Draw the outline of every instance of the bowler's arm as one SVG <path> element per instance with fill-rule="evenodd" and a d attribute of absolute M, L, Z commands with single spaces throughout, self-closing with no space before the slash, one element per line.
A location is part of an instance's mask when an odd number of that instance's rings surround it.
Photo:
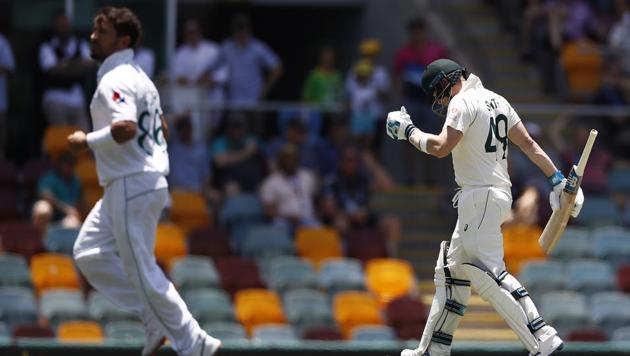
<path fill-rule="evenodd" d="M 519 148 L 534 164 L 540 168 L 545 175 L 545 177 L 549 177 L 555 174 L 558 170 L 547 154 L 543 150 L 528 133 L 524 125 L 520 121 L 512 127 L 508 132 L 508 136 L 509 140 L 516 144 Z"/>
<path fill-rule="evenodd" d="M 418 149 L 421 150 L 420 142 L 423 135 L 426 135 L 427 143 L 426 149 L 427 153 L 436 157 L 441 158 L 447 157 L 459 142 L 463 136 L 462 132 L 447 125 L 445 125 L 440 133 L 437 135 L 426 133 L 418 129 L 414 130 L 409 137 L 409 141 Z"/>

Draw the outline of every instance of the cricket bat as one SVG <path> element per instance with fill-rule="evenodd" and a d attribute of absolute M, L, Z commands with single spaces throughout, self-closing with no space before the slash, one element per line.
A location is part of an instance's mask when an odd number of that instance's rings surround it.
<path fill-rule="evenodd" d="M 567 178 L 567 182 L 560 196 L 560 208 L 553 212 L 542 233 L 538 241 L 545 253 L 549 255 L 562 235 L 567 225 L 582 178 L 586 164 L 596 137 L 598 133 L 597 130 L 592 129 L 582 153 L 577 166 L 573 165 L 572 169 Z"/>

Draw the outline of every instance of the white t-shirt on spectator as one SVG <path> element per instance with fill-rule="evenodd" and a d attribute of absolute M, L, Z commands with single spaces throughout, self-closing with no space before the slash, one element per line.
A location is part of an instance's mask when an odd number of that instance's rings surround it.
<path fill-rule="evenodd" d="M 12 72 L 15 68 L 14 57 L 9 43 L 5 37 L 0 34 L 0 67 L 3 67 Z M 7 83 L 6 74 L 2 74 L 0 77 L 0 112 L 6 112 L 8 109 L 8 102 Z"/>
<path fill-rule="evenodd" d="M 313 198 L 317 191 L 317 183 L 315 175 L 308 170 L 299 168 L 295 175 L 291 177 L 286 176 L 280 172 L 274 172 L 263 181 L 260 190 L 261 201 L 265 204 L 271 204 L 275 205 L 280 220 L 289 216 L 297 216 L 305 224 L 313 224 L 316 220 L 313 205 Z"/>
<path fill-rule="evenodd" d="M 179 77 L 183 77 L 187 79 L 189 83 L 195 83 L 208 71 L 212 72 L 212 78 L 216 85 L 208 92 L 208 99 L 212 102 L 221 102 L 225 97 L 223 84 L 228 80 L 228 72 L 227 67 L 223 66 L 221 62 L 221 53 L 220 48 L 216 43 L 202 39 L 195 48 L 189 44 L 184 44 L 178 48 L 175 54 L 171 70 L 171 76 L 174 81 Z"/>

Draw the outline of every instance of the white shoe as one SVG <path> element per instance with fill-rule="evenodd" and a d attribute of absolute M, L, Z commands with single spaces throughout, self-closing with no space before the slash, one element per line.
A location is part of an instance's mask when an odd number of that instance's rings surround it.
<path fill-rule="evenodd" d="M 164 342 L 166 338 L 159 331 L 155 330 L 147 329 L 146 334 L 145 343 L 141 355 L 144 356 L 151 356 L 155 355 L 157 351 Z"/>
<path fill-rule="evenodd" d="M 552 355 L 556 351 L 561 351 L 564 346 L 562 339 L 556 335 L 550 337 L 545 340 L 541 340 L 539 344 L 539 351 L 535 354 L 530 354 L 530 356 L 545 356 Z"/>
<path fill-rule="evenodd" d="M 218 339 L 206 334 L 203 338 L 202 342 L 198 345 L 190 356 L 210 356 L 214 355 L 218 351 L 222 344 L 222 342 Z"/>

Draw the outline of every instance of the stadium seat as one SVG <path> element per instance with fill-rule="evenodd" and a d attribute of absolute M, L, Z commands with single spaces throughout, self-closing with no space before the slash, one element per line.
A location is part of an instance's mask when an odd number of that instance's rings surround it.
<path fill-rule="evenodd" d="M 0 286 L 32 287 L 31 276 L 28 266 L 24 257 L 20 255 L 11 253 L 6 253 L 4 254 L 0 254 Z"/>
<path fill-rule="evenodd" d="M 603 58 L 597 44 L 587 40 L 581 40 L 566 42 L 561 49 L 560 58 L 565 73 L 566 73 L 568 85 L 572 95 L 579 97 L 587 96 L 592 94 L 599 88 L 601 81 L 602 66 Z"/>
<path fill-rule="evenodd" d="M 170 273 L 170 277 L 175 286 L 182 291 L 193 289 L 206 288 L 217 288 L 220 284 L 219 276 L 213 262 L 208 257 L 200 256 L 184 256 L 174 260 Z"/>
<path fill-rule="evenodd" d="M 620 290 L 626 293 L 630 293 L 630 264 L 624 264 L 617 269 L 617 283 Z"/>
<path fill-rule="evenodd" d="M 211 289 L 197 289 L 184 294 L 184 299 L 191 313 L 200 323 L 223 322 L 232 322 L 236 320 L 234 308 L 227 293 L 221 290 Z"/>
<path fill-rule="evenodd" d="M 601 292 L 595 294 L 591 297 L 590 304 L 593 321 L 602 328 L 610 335 L 616 329 L 630 324 L 630 297 L 620 292 Z"/>
<path fill-rule="evenodd" d="M 55 226 L 53 225 L 48 227 L 45 236 L 45 247 L 48 252 L 58 253 L 66 255 L 72 255 L 73 247 L 79 233 L 79 229 L 70 228 L 66 228 L 59 226 Z"/>
<path fill-rule="evenodd" d="M 387 326 L 381 325 L 369 325 L 365 326 L 360 326 L 356 327 L 352 330 L 352 334 L 351 339 L 354 341 L 370 342 L 374 342 L 395 341 L 396 337 L 393 329 Z"/>
<path fill-rule="evenodd" d="M 278 342 L 297 341 L 299 340 L 295 331 L 291 326 L 287 325 L 266 324 L 257 326 L 252 329 L 252 340 L 259 342 Z"/>
<path fill-rule="evenodd" d="M 564 292 L 550 292 L 543 295 L 541 299 L 541 309 L 546 321 L 557 329 L 561 336 L 565 335 L 571 330 L 580 325 L 589 325 L 590 321 L 590 313 L 587 308 L 586 300 L 583 295 L 573 292 L 566 291 Z"/>
<path fill-rule="evenodd" d="M 68 125 L 56 125 L 52 126 L 48 126 L 44 132 L 43 147 L 44 151 L 53 162 L 64 152 L 68 151 L 67 137 L 75 131 L 80 129 L 80 127 Z"/>
<path fill-rule="evenodd" d="M 101 343 L 104 338 L 102 329 L 98 323 L 91 321 L 67 321 L 67 322 L 60 324 L 57 331 L 57 337 L 60 342 L 65 343 Z"/>
<path fill-rule="evenodd" d="M 34 323 L 30 323 L 26 324 L 20 324 L 13 327 L 12 337 L 15 339 L 22 338 L 52 338 L 55 336 L 53 330 L 46 326 L 44 326 Z"/>
<path fill-rule="evenodd" d="M 503 233 L 504 249 L 505 253 L 504 257 L 507 269 L 513 274 L 518 274 L 524 262 L 528 260 L 543 258 L 546 256 L 538 243 L 538 239 L 542 232 L 541 228 L 537 226 L 523 225 L 512 225 L 507 227 L 503 228 Z"/>
<path fill-rule="evenodd" d="M 621 211 L 612 199 L 605 197 L 598 197 L 594 196 L 589 198 L 588 203 L 584 204 L 579 216 L 575 218 L 575 222 L 588 226 L 601 225 L 617 225 L 621 224 Z"/>
<path fill-rule="evenodd" d="M 90 292 L 87 302 L 88 311 L 90 318 L 95 320 L 103 324 L 116 321 L 134 321 L 139 318 L 133 313 L 124 310 L 116 306 L 103 295 L 95 290 Z"/>
<path fill-rule="evenodd" d="M 358 259 L 365 262 L 371 259 L 387 257 L 387 253 L 384 234 L 380 231 L 375 229 L 356 229 L 348 232 L 346 237 L 347 251 L 347 256 Z"/>
<path fill-rule="evenodd" d="M 611 338 L 612 341 L 621 341 L 630 342 L 630 326 L 626 326 L 615 330 Z"/>
<path fill-rule="evenodd" d="M 64 255 L 52 253 L 42 253 L 33 256 L 31 260 L 31 268 L 33 283 L 38 295 L 44 291 L 51 288 L 64 288 L 79 289 L 79 283 L 78 275 L 71 257 Z"/>
<path fill-rule="evenodd" d="M 613 192 L 630 193 L 630 168 L 613 168 L 608 175 L 608 187 L 612 193 Z"/>
<path fill-rule="evenodd" d="M 563 263 L 558 261 L 542 260 L 534 260 L 526 263 L 523 267 L 519 276 L 520 281 L 534 298 L 541 295 L 545 292 L 562 290 L 566 288 L 566 280 Z"/>
<path fill-rule="evenodd" d="M 2 250 L 24 256 L 29 261 L 33 255 L 44 251 L 42 240 L 41 233 L 28 222 L 6 222 L 4 223 L 0 223 L 0 241 L 2 246 Z"/>
<path fill-rule="evenodd" d="M 321 326 L 333 326 L 334 322 L 331 307 L 326 296 L 323 292 L 315 290 L 304 289 L 300 290 L 292 290 L 287 292 L 284 296 L 284 309 L 288 320 L 295 328 L 301 334 L 310 329 Z"/>
<path fill-rule="evenodd" d="M 592 247 L 595 256 L 612 264 L 615 265 L 619 264 L 625 261 L 630 261 L 630 229 L 615 226 L 597 227 L 593 232 L 593 247 Z"/>
<path fill-rule="evenodd" d="M 589 327 L 587 328 L 582 328 L 571 330 L 566 338 L 566 341 L 579 342 L 604 342 L 608 340 L 608 339 L 604 331 L 596 327 Z"/>
<path fill-rule="evenodd" d="M 294 255 L 294 249 L 293 242 L 288 233 L 285 229 L 268 225 L 258 225 L 251 228 L 248 232 L 242 244 L 242 252 L 244 256 L 260 259 L 266 259 L 279 256 Z"/>
<path fill-rule="evenodd" d="M 225 229 L 218 227 L 206 227 L 193 229 L 188 236 L 188 253 L 192 255 L 199 255 L 208 256 L 214 259 L 222 257 L 226 257 L 232 255 L 230 244 L 229 234 Z"/>
<path fill-rule="evenodd" d="M 317 327 L 306 330 L 303 335 L 303 339 L 306 340 L 335 341 L 343 340 L 342 336 L 338 330 L 334 328 L 322 326 L 323 327 Z"/>
<path fill-rule="evenodd" d="M 247 289 L 236 292 L 235 297 L 235 306 L 237 317 L 246 330 L 251 333 L 254 327 L 263 324 L 281 324 L 285 323 L 285 318 L 280 300 L 276 293 L 265 289 Z"/>
<path fill-rule="evenodd" d="M 221 210 L 221 221 L 226 225 L 230 227 L 234 225 L 243 224 L 255 224 L 261 222 L 263 219 L 263 210 L 262 205 L 258 197 L 254 194 L 243 193 L 228 196 L 225 201 L 224 205 Z"/>
<path fill-rule="evenodd" d="M 276 257 L 269 262 L 269 273 L 267 278 L 269 287 L 281 293 L 288 291 L 286 290 L 305 288 L 317 288 L 317 276 L 311 263 L 306 260 L 291 256 L 285 257 Z"/>
<path fill-rule="evenodd" d="M 578 260 L 568 262 L 566 268 L 566 275 L 567 287 L 572 290 L 579 291 L 590 294 L 600 291 L 610 290 L 615 288 L 615 276 L 611 267 L 605 262 L 594 260 Z"/>
<path fill-rule="evenodd" d="M 186 236 L 183 230 L 177 225 L 173 223 L 159 223 L 157 229 L 155 247 L 155 253 L 157 261 L 168 270 L 173 260 L 178 257 L 186 255 Z"/>
<path fill-rule="evenodd" d="M 15 189 L 0 189 L 0 200 L 3 204 L 0 204 L 0 220 L 18 219 L 22 217 L 22 213 L 19 209 L 20 204 L 18 203 L 18 199 L 17 194 Z"/>
<path fill-rule="evenodd" d="M 96 163 L 94 160 L 84 160 L 77 163 L 75 167 L 75 173 L 78 177 L 84 187 L 87 186 L 99 186 L 99 181 L 97 172 Z"/>
<path fill-rule="evenodd" d="M 398 339 L 405 340 L 417 339 L 419 331 L 423 329 L 427 319 L 428 311 L 420 299 L 403 296 L 393 300 L 386 306 L 386 318 L 389 324 L 394 330 Z"/>
<path fill-rule="evenodd" d="M 171 193 L 172 204 L 170 210 L 170 216 L 172 220 L 186 232 L 190 232 L 193 228 L 205 227 L 210 224 L 210 217 L 207 205 L 203 195 L 197 193 L 185 191 L 173 190 Z"/>
<path fill-rule="evenodd" d="M 382 325 L 383 321 L 380 313 L 378 301 L 373 296 L 366 292 L 350 291 L 337 293 L 334 297 L 333 307 L 335 320 L 340 327 L 344 339 L 350 339 L 352 331 L 355 327 L 365 325 Z"/>
<path fill-rule="evenodd" d="M 89 319 L 89 315 L 87 306 L 83 299 L 82 295 L 79 291 L 59 288 L 60 289 L 50 289 L 41 294 L 40 301 L 40 314 L 47 319 L 53 328 L 63 322 L 74 320 L 85 320 Z"/>
<path fill-rule="evenodd" d="M 215 322 L 203 324 L 202 328 L 209 334 L 219 339 L 224 341 L 231 340 L 235 340 L 240 341 L 247 340 L 247 334 L 245 330 L 240 324 L 233 322 Z"/>
<path fill-rule="evenodd" d="M 324 288 L 328 293 L 333 295 L 340 291 L 365 290 L 365 278 L 362 269 L 361 263 L 357 259 L 343 258 L 334 258 L 323 260 L 320 265 L 319 280 L 320 287 Z"/>
<path fill-rule="evenodd" d="M 136 321 L 113 321 L 106 324 L 104 330 L 105 337 L 110 341 L 136 344 L 141 345 L 145 342 L 145 333 L 143 323 Z"/>
<path fill-rule="evenodd" d="M 375 294 L 381 303 L 386 303 L 399 296 L 407 295 L 412 292 L 415 286 L 415 279 L 412 266 L 409 262 L 403 260 L 393 259 L 382 258 L 369 260 L 366 264 L 366 269 L 365 273 L 367 288 Z"/>
<path fill-rule="evenodd" d="M 296 239 L 295 237 L 296 248 L 300 256 L 309 260 L 317 267 L 321 261 L 327 258 L 343 257 L 343 250 L 340 238 L 338 233 L 336 230 L 329 228 L 317 228 L 301 227 L 296 232 Z"/>
<path fill-rule="evenodd" d="M 257 264 L 251 260 L 236 256 L 218 259 L 215 263 L 220 275 L 221 287 L 232 295 L 233 295 L 238 291 L 243 289 L 258 288 L 263 288 L 264 284 L 261 279 L 261 276 Z"/>
<path fill-rule="evenodd" d="M 588 229 L 570 226 L 565 229 L 565 230 L 561 238 L 557 242 L 551 253 L 551 257 L 558 259 L 574 259 L 592 256 L 592 249 Z"/>
<path fill-rule="evenodd" d="M 10 329 L 8 325 L 3 322 L 0 322 L 0 343 L 5 344 L 9 342 L 10 342 L 11 338 L 10 333 Z"/>
<path fill-rule="evenodd" d="M 11 327 L 19 324 L 32 323 L 36 321 L 38 316 L 37 305 L 33 292 L 30 289 L 22 287 L 0 287 L 0 320 L 6 323 Z"/>

